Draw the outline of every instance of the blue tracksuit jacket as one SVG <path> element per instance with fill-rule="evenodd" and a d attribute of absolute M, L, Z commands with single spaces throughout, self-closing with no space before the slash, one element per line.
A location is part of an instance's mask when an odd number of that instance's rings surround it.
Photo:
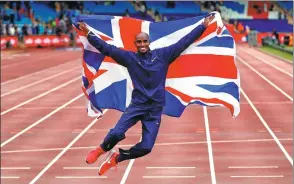
<path fill-rule="evenodd" d="M 132 94 L 132 103 L 142 106 L 157 107 L 165 105 L 165 84 L 168 67 L 182 52 L 198 38 L 199 38 L 205 29 L 205 25 L 200 25 L 195 28 L 188 34 L 176 43 L 170 46 L 150 51 L 146 54 L 142 54 L 123 50 L 116 47 L 107 43 L 96 36 L 92 33 L 89 34 L 87 38 L 89 42 L 98 50 L 104 55 L 112 58 L 118 63 L 126 67 L 127 67 L 129 73 L 133 83 L 134 87 Z"/>

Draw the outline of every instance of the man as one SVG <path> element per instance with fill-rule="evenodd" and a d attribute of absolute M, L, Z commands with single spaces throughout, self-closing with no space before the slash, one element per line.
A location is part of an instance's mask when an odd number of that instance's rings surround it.
<path fill-rule="evenodd" d="M 87 36 L 88 41 L 92 45 L 104 55 L 113 58 L 117 63 L 126 67 L 132 80 L 134 86 L 131 103 L 127 108 L 114 128 L 110 130 L 110 131 L 100 146 L 90 152 L 86 158 L 86 162 L 89 164 L 93 163 L 104 153 L 111 150 L 117 143 L 125 138 L 125 132 L 139 121 L 142 121 L 142 140 L 138 143 L 128 150 L 119 149 L 119 154 L 112 150 L 106 159 L 99 168 L 99 175 L 102 175 L 112 167 L 116 166 L 119 162 L 130 159 L 141 157 L 150 153 L 154 145 L 160 125 L 163 108 L 165 104 L 165 84 L 168 67 L 177 57 L 197 39 L 198 39 L 215 16 L 209 15 L 211 16 L 205 18 L 203 23 L 195 28 L 188 34 L 181 39 L 176 43 L 168 47 L 157 49 L 151 51 L 149 47 L 150 42 L 148 33 L 141 32 L 137 35 L 134 43 L 137 48 L 137 52 L 125 51 L 107 43 L 100 39 L 92 33 L 89 30 L 84 23 L 79 22 L 79 27 Z"/>

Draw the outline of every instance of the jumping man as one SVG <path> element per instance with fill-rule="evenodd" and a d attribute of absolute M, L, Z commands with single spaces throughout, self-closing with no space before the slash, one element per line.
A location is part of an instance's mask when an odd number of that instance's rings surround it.
<path fill-rule="evenodd" d="M 79 22 L 79 27 L 87 36 L 89 43 L 95 47 L 101 54 L 113 58 L 117 63 L 126 67 L 132 80 L 134 88 L 132 95 L 131 103 L 127 108 L 115 126 L 109 132 L 100 146 L 93 150 L 87 155 L 86 160 L 88 164 L 94 163 L 101 155 L 111 150 L 111 151 L 106 159 L 99 168 L 99 175 L 102 175 L 112 167 L 116 166 L 119 162 L 144 156 L 150 153 L 155 143 L 160 125 L 163 108 L 165 105 L 165 85 L 166 77 L 169 65 L 187 48 L 197 39 L 199 38 L 214 18 L 215 17 L 211 15 L 205 18 L 203 23 L 195 28 L 188 34 L 181 39 L 176 43 L 170 46 L 153 50 L 149 48 L 150 43 L 148 34 L 143 32 L 139 33 L 135 38 L 134 43 L 137 49 L 137 52 L 125 51 L 107 43 L 96 36 L 90 31 L 83 22 Z M 118 153 L 111 149 L 119 142 L 125 138 L 125 134 L 128 129 L 136 124 L 138 121 L 142 121 L 142 140 L 128 150 L 119 149 L 119 153 Z"/>

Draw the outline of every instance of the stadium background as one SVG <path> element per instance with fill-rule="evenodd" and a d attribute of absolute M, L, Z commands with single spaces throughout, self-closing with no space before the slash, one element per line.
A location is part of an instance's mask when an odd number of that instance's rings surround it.
<path fill-rule="evenodd" d="M 0 2 L 1 18 L 1 183 L 151 183 L 284 183 L 292 183 L 292 171 L 293 161 L 292 157 L 293 130 L 292 99 L 293 65 L 293 1 L 287 1 L 163 1 L 121 1 L 43 2 L 33 1 L 11 2 Z M 87 152 L 99 142 L 120 116 L 120 112 L 110 111 L 96 124 L 92 124 L 92 119 L 86 116 L 84 102 L 82 98 L 80 77 L 81 43 L 71 25 L 72 20 L 79 14 L 98 14 L 127 16 L 150 21 L 165 21 L 206 14 L 212 11 L 220 11 L 227 28 L 234 37 L 237 44 L 237 65 L 240 70 L 242 91 L 240 116 L 234 120 L 224 108 L 214 108 L 204 109 L 199 106 L 190 106 L 180 119 L 165 117 L 154 152 L 148 157 L 122 164 L 117 173 L 110 171 L 104 178 L 96 175 L 97 164 L 90 167 L 84 163 L 83 159 Z M 140 137 L 140 125 L 131 129 L 122 145 L 126 147 L 137 142 Z M 89 125 L 93 126 L 85 129 Z"/>

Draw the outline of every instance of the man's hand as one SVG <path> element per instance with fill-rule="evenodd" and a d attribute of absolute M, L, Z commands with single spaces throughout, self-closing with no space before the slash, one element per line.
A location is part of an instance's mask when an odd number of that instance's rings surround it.
<path fill-rule="evenodd" d="M 87 35 L 89 31 L 89 30 L 86 26 L 84 22 L 78 22 L 79 27 L 84 34 Z"/>
<path fill-rule="evenodd" d="M 209 27 L 207 26 L 211 23 L 215 16 L 213 15 L 211 15 L 209 16 L 204 19 L 203 25 L 206 27 Z"/>

